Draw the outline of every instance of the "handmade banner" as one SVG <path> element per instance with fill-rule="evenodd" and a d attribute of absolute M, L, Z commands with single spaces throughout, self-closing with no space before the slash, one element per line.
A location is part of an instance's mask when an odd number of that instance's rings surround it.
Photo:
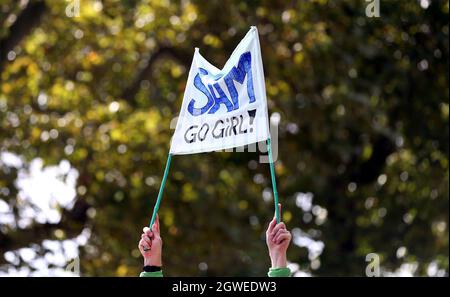
<path fill-rule="evenodd" d="M 174 155 L 181 154 L 189 154 L 228 149 L 266 140 L 269 138 L 269 130 L 264 75 L 257 28 L 252 26 L 250 30 L 238 45 L 223 68 L 219 69 L 207 61 L 196 47 L 188 79 L 180 113 L 172 140 L 170 153 Z"/>
<path fill-rule="evenodd" d="M 276 218 L 279 223 L 280 219 L 275 174 L 272 157 L 264 75 L 258 33 L 257 28 L 253 26 L 237 46 L 229 59 L 221 70 L 214 66 L 201 56 L 200 51 L 196 47 L 188 78 L 180 113 L 178 119 L 159 192 L 150 223 L 150 229 L 156 217 L 169 171 L 172 155 L 193 154 L 234 148 L 262 141 L 267 141 L 269 162 L 273 188 Z"/>

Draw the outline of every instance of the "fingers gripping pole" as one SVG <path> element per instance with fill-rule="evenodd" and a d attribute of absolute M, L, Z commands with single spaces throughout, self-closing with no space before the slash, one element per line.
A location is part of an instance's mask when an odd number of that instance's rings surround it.
<path fill-rule="evenodd" d="M 274 196 L 275 212 L 277 224 L 278 223 L 280 222 L 280 216 L 278 204 L 278 194 L 277 189 L 275 176 L 275 172 L 272 155 L 271 143 L 271 139 L 269 137 L 267 140 L 268 154 L 270 169 L 272 184 Z"/>
<path fill-rule="evenodd" d="M 149 227 L 152 228 L 154 222 L 156 218 L 157 213 L 162 199 L 164 189 L 168 174 L 170 166 L 172 156 L 173 155 L 169 153 L 168 155 L 162 181 L 160 187 L 156 202 L 154 207 L 153 212 L 150 223 Z"/>

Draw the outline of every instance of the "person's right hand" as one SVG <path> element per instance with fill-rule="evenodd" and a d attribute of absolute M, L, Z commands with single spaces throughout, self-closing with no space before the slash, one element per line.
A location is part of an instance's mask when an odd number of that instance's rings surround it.
<path fill-rule="evenodd" d="M 143 227 L 143 232 L 141 236 L 141 240 L 139 242 L 138 247 L 144 259 L 144 266 L 155 266 L 162 267 L 162 240 L 160 234 L 159 216 L 157 214 L 155 222 L 152 227 L 151 231 L 149 227 Z"/>

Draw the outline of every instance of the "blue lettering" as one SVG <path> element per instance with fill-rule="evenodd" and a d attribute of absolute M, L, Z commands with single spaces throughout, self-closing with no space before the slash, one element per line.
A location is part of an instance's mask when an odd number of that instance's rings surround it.
<path fill-rule="evenodd" d="M 199 72 L 194 79 L 194 86 L 205 95 L 209 99 L 203 107 L 199 108 L 194 107 L 195 103 L 195 99 L 191 99 L 188 105 L 188 111 L 194 116 L 202 115 L 207 112 L 210 114 L 214 114 L 219 109 L 221 104 L 224 104 L 229 112 L 233 110 L 239 109 L 239 102 L 238 93 L 234 84 L 234 80 L 242 85 L 247 76 L 247 93 L 249 98 L 249 102 L 252 103 L 256 101 L 254 93 L 253 82 L 251 67 L 251 52 L 243 53 L 239 59 L 238 65 L 233 67 L 229 73 L 225 76 L 224 80 L 231 97 L 232 102 L 228 98 L 218 83 L 214 83 L 213 85 L 208 84 L 209 91 L 201 80 L 201 76 L 208 74 L 208 71 L 202 68 L 199 68 Z M 219 76 L 215 78 L 216 81 L 222 77 Z"/>
<path fill-rule="evenodd" d="M 195 76 L 194 81 L 194 86 L 200 91 L 204 94 L 205 94 L 208 99 L 208 101 L 203 107 L 199 108 L 194 107 L 195 101 L 195 99 L 191 99 L 188 106 L 188 111 L 194 116 L 200 115 L 208 111 L 214 103 L 214 99 L 210 93 L 208 91 L 206 87 L 203 83 L 200 76 L 200 72 Z M 202 73 L 202 70 L 206 72 L 207 74 L 206 70 L 199 68 Z M 204 72 L 201 74 L 205 74 Z"/>
<path fill-rule="evenodd" d="M 233 109 L 233 105 L 229 100 L 217 82 L 216 84 L 215 82 L 214 87 L 218 93 L 218 97 L 216 96 L 214 91 L 212 85 L 209 85 L 210 91 L 213 96 L 215 100 L 215 103 L 208 113 L 213 114 L 220 108 L 220 104 L 225 104 L 226 107 L 228 112 L 232 111 Z"/>
<path fill-rule="evenodd" d="M 254 93 L 252 76 L 251 67 L 251 52 L 247 52 L 242 54 L 239 60 L 237 68 L 233 67 L 231 71 L 225 76 L 225 82 L 232 99 L 234 106 L 234 110 L 239 108 L 238 94 L 235 86 L 233 81 L 237 81 L 241 84 L 243 83 L 246 76 L 247 76 L 247 92 L 250 100 L 249 101 L 250 103 L 255 102 L 255 97 Z"/>

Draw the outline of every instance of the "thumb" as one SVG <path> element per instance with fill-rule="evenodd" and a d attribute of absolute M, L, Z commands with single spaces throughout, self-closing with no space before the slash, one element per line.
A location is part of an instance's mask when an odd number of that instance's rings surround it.
<path fill-rule="evenodd" d="M 159 215 L 157 215 L 155 221 L 155 222 L 152 227 L 152 230 L 155 234 L 160 235 L 160 230 Z"/>
<path fill-rule="evenodd" d="M 282 217 L 281 214 L 282 208 L 281 203 L 278 203 L 278 210 L 280 218 Z M 274 217 L 275 219 L 276 217 L 276 212 L 275 210 Z"/>

